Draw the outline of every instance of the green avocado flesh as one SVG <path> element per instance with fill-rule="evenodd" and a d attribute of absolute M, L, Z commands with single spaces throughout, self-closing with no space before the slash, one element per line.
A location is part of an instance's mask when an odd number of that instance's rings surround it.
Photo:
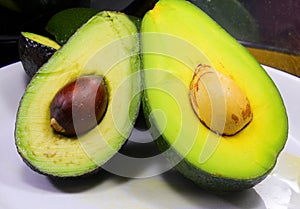
<path fill-rule="evenodd" d="M 80 28 L 74 34 L 65 45 L 54 54 L 41 68 L 28 85 L 20 103 L 17 118 L 15 131 L 16 145 L 19 153 L 23 159 L 30 167 L 39 172 L 46 175 L 60 177 L 74 177 L 88 174 L 96 170 L 113 156 L 125 142 L 131 131 L 139 110 L 141 83 L 139 72 L 139 48 L 137 30 L 135 26 L 125 14 L 114 12 L 103 11 L 94 16 Z M 50 105 L 56 93 L 69 82 L 83 75 L 104 75 L 108 96 L 108 105 L 105 113 L 100 123 L 90 131 L 78 137 L 69 138 L 55 132 L 50 125 Z"/>
<path fill-rule="evenodd" d="M 142 33 L 142 41 L 145 91 L 143 102 L 143 108 L 155 135 L 160 134 L 157 143 L 164 153 L 181 173 L 206 189 L 218 191 L 233 191 L 252 187 L 263 179 L 275 165 L 277 157 L 284 146 L 287 138 L 288 128 L 288 122 L 285 108 L 281 97 L 275 85 L 257 61 L 231 36 L 196 6 L 184 0 L 160 0 L 153 9 L 144 16 L 141 29 Z M 231 136 L 225 136 L 216 134 L 200 122 L 191 105 L 189 98 L 189 86 L 196 68 L 199 64 L 208 65 L 232 79 L 243 91 L 248 98 L 251 105 L 253 116 L 252 120 L 246 127 L 236 134 Z"/>
<path fill-rule="evenodd" d="M 58 49 L 60 48 L 60 45 L 54 41 L 50 39 L 49 38 L 38 34 L 27 32 L 21 32 L 21 35 L 26 38 L 30 40 L 35 41 L 35 42 L 52 48 L 57 50 Z"/>

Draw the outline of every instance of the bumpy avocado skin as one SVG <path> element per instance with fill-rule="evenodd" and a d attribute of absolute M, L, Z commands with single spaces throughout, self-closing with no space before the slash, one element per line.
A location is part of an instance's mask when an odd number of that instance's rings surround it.
<path fill-rule="evenodd" d="M 143 109 L 146 120 L 154 135 L 161 134 L 156 140 L 158 147 L 170 162 L 182 175 L 191 180 L 202 188 L 217 193 L 222 193 L 238 191 L 251 188 L 259 183 L 266 178 L 275 165 L 276 160 L 284 146 L 287 138 L 288 130 L 288 122 L 286 112 L 283 101 L 276 87 L 254 58 L 219 26 L 204 15 L 189 3 L 182 0 L 160 0 L 153 9 L 145 15 L 142 24 L 142 41 L 145 89 L 143 99 Z M 171 115 L 176 113 L 176 107 L 172 107 L 168 102 L 163 103 L 164 97 L 154 98 L 158 95 L 162 96 L 164 93 L 155 94 L 154 89 L 162 89 L 162 93 L 167 90 L 163 89 L 173 80 L 169 76 L 165 76 L 168 71 L 174 74 L 182 79 L 182 83 L 186 82 L 188 77 L 192 78 L 192 73 L 186 70 L 186 74 L 182 74 L 184 66 L 180 64 L 177 66 L 168 57 L 182 58 L 183 56 L 176 57 L 172 44 L 162 40 L 164 40 L 166 34 L 171 38 L 176 36 L 180 39 L 185 39 L 179 35 L 183 35 L 187 41 L 195 41 L 196 44 L 209 42 L 211 44 L 200 49 L 214 67 L 224 69 L 229 71 L 237 66 L 247 65 L 252 71 L 254 79 L 256 75 L 264 77 L 260 82 L 267 85 L 272 91 L 273 98 L 277 98 L 276 107 L 272 113 L 272 111 L 265 117 L 273 117 L 272 115 L 278 114 L 282 120 L 275 127 L 269 127 L 266 123 L 258 125 L 254 128 L 252 124 L 236 136 L 230 138 L 222 137 L 217 148 L 208 160 L 202 164 L 197 162 L 198 158 L 192 158 L 191 156 L 199 157 L 201 151 L 203 147 L 192 147 L 190 151 L 183 156 L 181 153 L 181 147 L 176 145 L 177 141 L 191 141 L 186 139 L 189 134 L 183 135 L 173 140 L 170 136 L 178 136 L 181 132 L 172 133 L 179 127 L 178 123 L 192 123 L 186 126 L 198 127 L 194 124 L 194 116 L 190 116 L 186 121 L 176 121 L 176 117 L 160 119 L 160 115 L 155 116 L 155 112 L 161 105 L 161 111 L 169 111 Z M 233 169 L 229 173 L 226 169 L 210 172 L 209 169 L 216 170 L 216 162 L 219 162 L 220 167 L 225 164 L 230 165 L 232 161 L 223 160 L 228 157 L 218 153 L 226 153 L 231 156 L 228 159 L 239 161 L 239 155 L 242 159 L 245 155 L 240 150 L 254 146 L 254 150 L 245 150 L 246 155 L 257 152 L 263 162 L 257 162 L 257 170 L 262 170 L 250 175 L 243 173 L 243 177 L 237 176 Z M 233 144 L 239 140 L 243 148 L 234 150 L 224 152 L 222 148 L 227 146 L 231 140 Z M 187 65 L 200 64 L 194 61 L 193 55 L 186 51 L 182 53 L 186 59 L 181 61 Z M 267 149 L 267 145 L 261 144 L 255 147 L 256 144 L 263 140 L 272 141 L 275 137 L 277 142 L 273 144 L 275 151 Z M 199 132 L 197 139 L 194 143 L 197 144 L 197 140 L 206 140 L 200 137 L 210 131 L 200 125 L 200 129 L 196 130 L 187 129 L 191 131 Z M 255 159 L 249 158 L 247 162 L 241 161 L 242 163 L 236 167 L 237 171 L 241 168 L 256 164 Z M 268 93 L 257 98 L 255 94 L 249 90 L 252 102 L 254 103 L 264 97 L 269 98 Z M 266 110 L 258 108 L 254 110 L 254 125 L 260 121 L 256 117 Z M 210 168 L 206 167 L 206 171 L 202 168 L 213 158 L 217 159 Z M 163 35 L 153 38 L 151 43 L 146 42 L 147 38 L 155 33 Z M 152 46 L 163 46 L 170 47 L 170 51 L 158 49 Z M 199 35 L 194 28 L 201 27 L 205 33 Z M 152 75 L 157 73 L 152 69 L 161 67 L 162 74 Z M 181 21 L 176 21 L 190 12 L 191 16 Z M 268 126 L 270 129 L 262 130 L 258 130 L 258 126 Z M 231 60 L 230 55 L 236 59 L 231 59 L 237 63 L 228 64 L 227 59 Z M 213 47 L 220 47 L 230 51 L 218 51 Z M 182 25 L 182 27 L 172 27 L 172 22 Z M 181 113 L 186 114 L 191 111 L 187 109 L 183 109 Z M 261 137 L 268 138 L 266 132 L 270 132 L 270 139 L 265 139 Z M 189 98 L 182 94 L 177 98 Z M 178 32 L 186 27 L 189 31 Z M 173 86 L 175 94 L 179 87 Z M 217 37 L 220 39 L 214 40 L 209 37 Z M 189 24 L 189 19 L 194 21 L 193 24 Z M 198 35 L 199 41 L 196 41 L 195 35 Z M 171 52 L 167 56 L 163 52 Z M 168 79 L 164 83 L 163 76 Z M 187 99 L 186 103 L 183 101 L 184 105 L 190 102 Z M 152 78 L 156 78 L 160 81 L 157 82 Z M 236 67 L 239 69 L 246 71 L 246 69 Z M 171 24 L 168 30 L 167 23 Z M 243 63 L 238 59 L 244 59 Z M 262 103 L 268 103 L 268 99 Z M 264 162 L 268 166 L 262 166 Z M 253 134 L 256 129 L 257 135 Z M 216 34 L 221 34 L 224 36 L 214 35 Z M 275 131 L 278 134 L 272 135 Z M 182 14 L 179 18 L 178 13 Z M 237 75 L 232 74 L 233 78 Z M 258 152 L 258 148 L 263 148 L 259 151 Z M 217 55 L 218 59 L 213 56 Z M 252 133 L 248 130 L 252 129 Z M 245 136 L 244 140 L 241 136 Z M 165 16 L 159 13 L 162 12 Z M 170 19 L 174 18 L 173 22 Z M 187 93 L 188 91 L 182 90 Z"/>
<path fill-rule="evenodd" d="M 124 13 L 102 11 L 95 15 L 79 29 L 75 33 L 68 42 L 43 65 L 27 86 L 19 105 L 15 127 L 15 142 L 17 150 L 21 158 L 33 171 L 54 178 L 72 178 L 85 177 L 98 172 L 103 164 L 107 162 L 124 144 L 128 138 L 139 111 L 141 86 L 140 74 L 139 46 L 137 35 L 137 30 L 133 22 Z M 50 104 L 55 94 L 66 84 L 84 74 L 93 75 L 105 75 L 109 98 L 106 114 L 98 125 L 87 133 L 78 137 L 67 137 L 54 132 L 50 126 Z M 107 69 L 97 66 L 102 56 L 101 52 L 105 51 L 111 55 L 116 53 L 116 46 L 121 52 L 117 60 L 104 58 L 99 63 L 111 68 Z M 122 107 L 116 101 L 122 96 Z"/>
<path fill-rule="evenodd" d="M 42 42 L 46 37 L 36 34 L 34 34 L 34 36 L 39 37 L 40 43 L 36 40 L 34 40 L 31 33 L 22 33 L 19 37 L 19 54 L 20 60 L 27 75 L 31 78 L 33 77 L 41 66 L 48 61 L 49 58 L 58 50 L 59 46 L 60 45 L 49 45 L 49 43 L 43 42 Z"/>

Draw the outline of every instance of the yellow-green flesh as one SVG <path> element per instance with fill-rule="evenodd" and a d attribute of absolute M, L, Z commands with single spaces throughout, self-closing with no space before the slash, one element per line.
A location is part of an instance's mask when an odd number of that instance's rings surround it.
<path fill-rule="evenodd" d="M 110 12 L 100 12 L 92 18 L 75 33 L 71 38 L 41 69 L 29 84 L 21 101 L 17 117 L 16 128 L 16 142 L 18 150 L 22 157 L 38 170 L 44 173 L 56 176 L 78 176 L 94 170 L 112 157 L 125 141 L 130 133 L 133 121 L 137 115 L 139 104 L 140 79 L 138 75 L 139 61 L 137 54 L 139 50 L 137 33 L 135 25 L 123 14 Z M 50 126 L 50 104 L 56 93 L 67 83 L 84 74 L 104 75 L 109 95 L 107 111 L 99 125 L 78 139 L 68 138 L 54 132 Z"/>
<path fill-rule="evenodd" d="M 28 32 L 21 32 L 21 33 L 24 37 L 29 38 L 29 39 L 46 46 L 52 47 L 54 49 L 59 49 L 60 47 L 60 45 L 54 41 L 50 39 L 47 37 L 32 33 Z"/>
<path fill-rule="evenodd" d="M 250 179 L 260 177 L 269 171 L 275 165 L 277 156 L 284 146 L 287 136 L 288 125 L 286 113 L 281 97 L 275 85 L 255 59 L 240 45 L 220 27 L 205 14 L 193 5 L 182 0 L 160 0 L 153 9 L 146 14 L 142 23 L 142 41 L 145 84 L 145 107 L 151 114 L 151 119 L 156 127 L 168 144 L 172 146 L 174 150 L 192 165 L 215 176 L 236 179 Z M 207 64 L 233 79 L 248 97 L 253 113 L 253 119 L 247 127 L 234 136 L 218 136 L 212 132 L 200 122 L 193 110 L 189 100 L 189 87 L 194 71 L 198 64 Z"/>

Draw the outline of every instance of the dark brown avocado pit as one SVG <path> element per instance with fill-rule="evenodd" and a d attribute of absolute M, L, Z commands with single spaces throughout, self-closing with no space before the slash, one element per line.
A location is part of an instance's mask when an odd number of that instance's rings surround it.
<path fill-rule="evenodd" d="M 105 112 L 107 105 L 108 101 L 108 97 L 104 79 L 103 76 L 91 75 L 87 75 L 78 78 L 64 86 L 55 96 L 51 103 L 50 108 L 50 126 L 58 133 L 70 137 L 81 135 L 85 133 L 95 127 L 101 120 Z"/>

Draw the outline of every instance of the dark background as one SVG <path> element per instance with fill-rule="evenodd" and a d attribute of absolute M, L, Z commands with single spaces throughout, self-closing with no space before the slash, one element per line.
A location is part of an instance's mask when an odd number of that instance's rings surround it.
<path fill-rule="evenodd" d="M 154 0 L 77 0 L 43 0 L 45 1 L 29 0 L 25 1 L 13 0 L 16 7 L 10 5 L 6 5 L 0 0 L 0 67 L 15 62 L 19 60 L 18 53 L 18 38 L 21 31 L 25 31 L 34 32 L 43 29 L 48 19 L 56 12 L 66 8 L 80 6 L 123 11 L 139 16 L 152 7 L 155 2 Z M 251 14 L 259 27 L 260 36 L 260 40 L 241 40 L 270 47 L 275 50 L 281 50 L 287 53 L 294 54 L 300 54 L 300 0 L 241 0 L 240 1 Z M 223 0 L 192 0 L 193 2 L 198 1 L 200 6 L 206 2 L 217 1 L 225 1 Z"/>

